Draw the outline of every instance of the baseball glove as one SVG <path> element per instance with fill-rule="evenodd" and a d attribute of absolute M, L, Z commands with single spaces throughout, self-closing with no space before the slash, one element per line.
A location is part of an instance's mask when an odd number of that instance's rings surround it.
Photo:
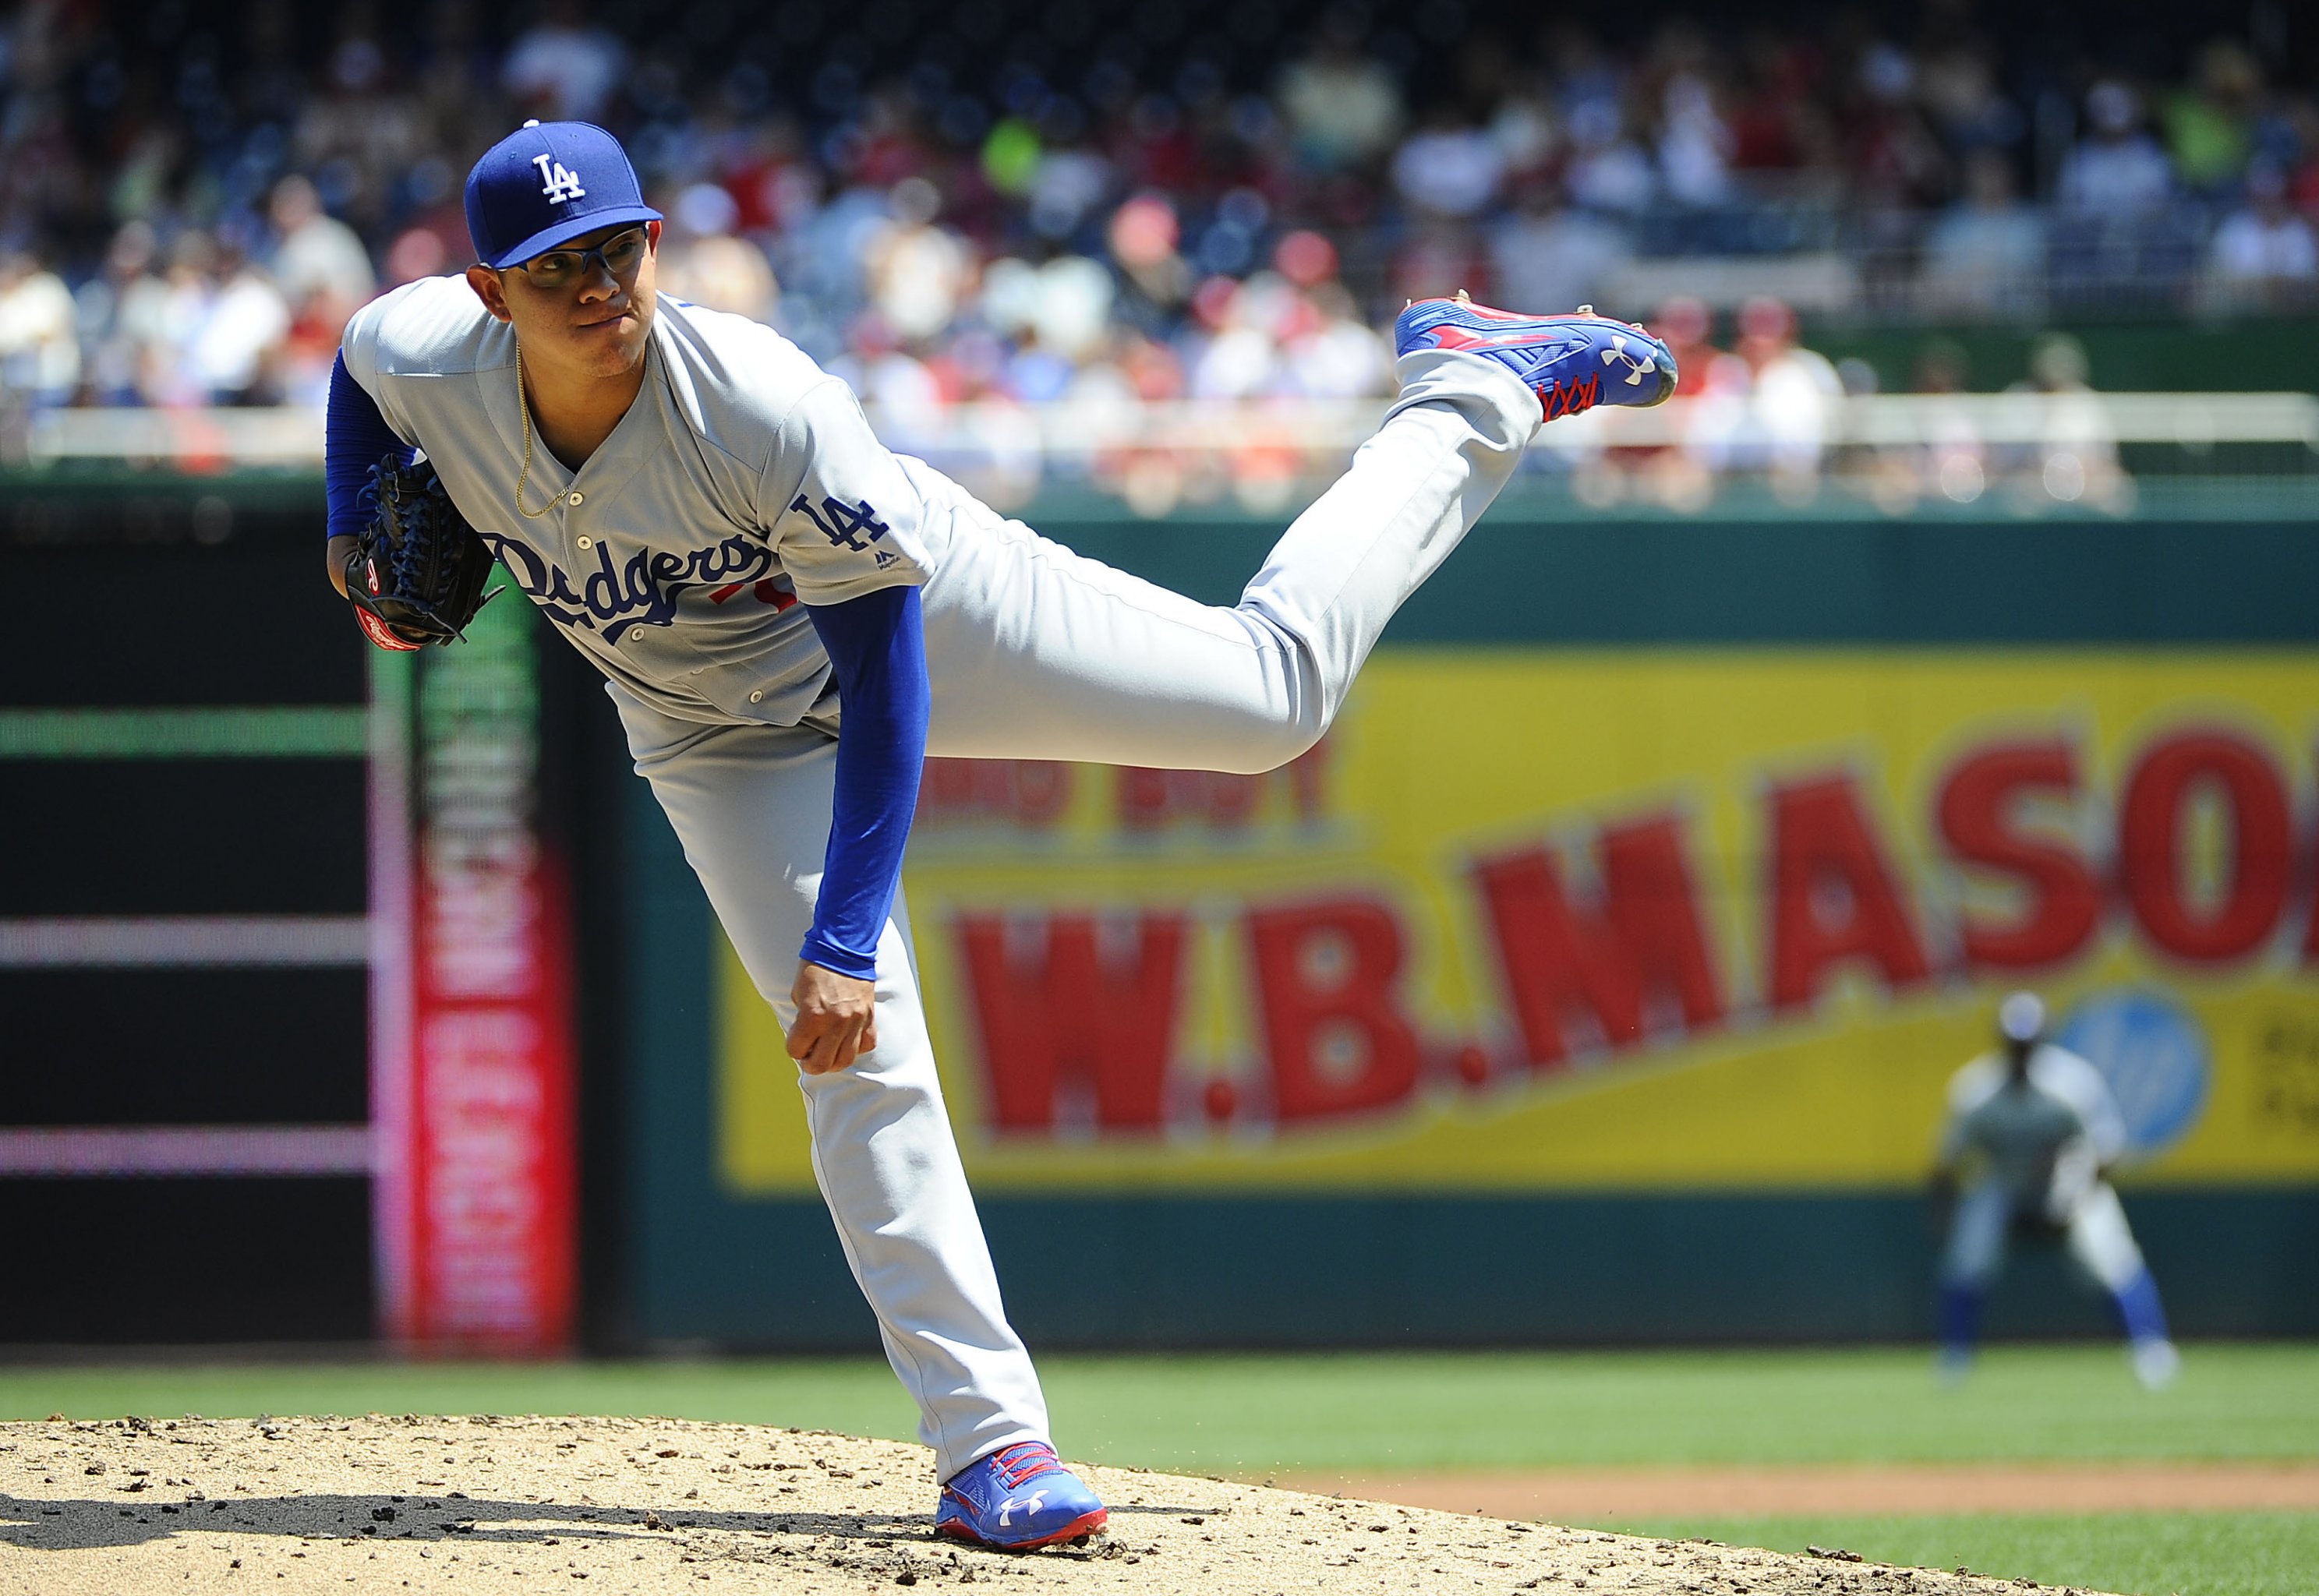
<path fill-rule="evenodd" d="M 499 591 L 483 591 L 494 559 L 491 550 L 456 509 L 433 468 L 423 461 L 408 464 L 391 455 L 371 469 L 371 482 L 364 493 L 374 517 L 358 536 L 345 569 L 347 594 L 365 635 L 381 648 L 403 651 L 458 640 L 477 612 Z"/>

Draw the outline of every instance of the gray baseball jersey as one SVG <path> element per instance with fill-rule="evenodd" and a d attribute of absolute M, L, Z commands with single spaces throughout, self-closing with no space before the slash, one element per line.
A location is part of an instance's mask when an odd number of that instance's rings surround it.
<path fill-rule="evenodd" d="M 1942 1145 L 1945 1162 L 1972 1150 L 1988 1159 L 1990 1177 L 2022 1203 L 2067 1202 L 2092 1179 L 2095 1168 L 2114 1160 L 2125 1148 L 2124 1118 L 2098 1069 L 2083 1057 L 2050 1044 L 2039 1044 L 2031 1054 L 2026 1085 L 2017 1087 L 2003 1059 L 1993 1054 L 1976 1059 L 1954 1078 L 1949 1091 L 1949 1117 Z"/>
<path fill-rule="evenodd" d="M 516 492 L 525 451 L 512 329 L 491 317 L 463 277 L 419 280 L 371 302 L 348 323 L 341 347 L 347 367 L 403 441 L 424 451 L 461 511 L 500 556 L 516 584 L 610 678 L 664 714 L 695 722 L 798 725 L 830 685 L 829 662 L 798 601 L 827 606 L 890 585 L 924 583 L 930 572 L 924 518 L 934 513 L 905 464 L 875 438 L 850 390 L 776 331 L 748 320 L 659 297 L 639 400 L 575 474 L 533 437 L 524 503 L 537 518 L 518 514 Z"/>

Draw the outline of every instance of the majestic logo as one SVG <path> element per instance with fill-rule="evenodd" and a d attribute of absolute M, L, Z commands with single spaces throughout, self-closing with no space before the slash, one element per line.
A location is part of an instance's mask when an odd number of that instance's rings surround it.
<path fill-rule="evenodd" d="M 851 507 L 831 497 L 824 497 L 817 510 L 802 493 L 790 506 L 790 510 L 804 513 L 832 544 L 862 553 L 868 547 L 858 535 L 866 532 L 871 542 L 876 542 L 890 529 L 887 524 L 876 520 L 874 509 L 866 500 Z"/>
<path fill-rule="evenodd" d="M 543 179 L 542 193 L 551 203 L 559 203 L 584 197 L 586 191 L 582 187 L 578 175 L 546 153 L 532 159 Z"/>

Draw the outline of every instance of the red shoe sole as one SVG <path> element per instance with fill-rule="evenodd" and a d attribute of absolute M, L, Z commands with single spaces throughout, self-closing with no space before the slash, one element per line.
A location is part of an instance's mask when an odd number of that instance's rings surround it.
<path fill-rule="evenodd" d="M 1018 1542 L 1002 1542 L 988 1540 L 976 1534 L 963 1522 L 952 1520 L 937 1525 L 937 1532 L 971 1544 L 1001 1550 L 1018 1551 L 1033 1550 L 1090 1533 L 1107 1523 L 1107 1510 L 1100 1508 L 1035 1539 Z"/>

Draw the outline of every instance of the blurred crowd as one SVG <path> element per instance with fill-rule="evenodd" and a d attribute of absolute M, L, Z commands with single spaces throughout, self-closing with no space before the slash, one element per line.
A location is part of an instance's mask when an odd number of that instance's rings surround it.
<path fill-rule="evenodd" d="M 1772 325 L 1792 345 L 1793 314 L 1740 303 L 1802 260 L 1842 266 L 1795 277 L 1807 310 L 1893 306 L 1939 318 L 2040 317 L 2098 290 L 2171 309 L 2292 309 L 2319 293 L 2319 109 L 2263 26 L 2127 67 L 2001 43 L 1971 0 L 1928 0 L 1903 27 L 1846 10 L 1811 30 L 1656 22 L 1627 39 L 1566 19 L 1538 25 L 1446 0 L 1406 9 L 1162 0 L 1115 11 L 1081 0 L 783 0 L 771 6 L 540 4 L 491 21 L 453 0 L 390 13 L 358 0 L 321 11 L 276 0 L 23 0 L 0 25 L 0 381 L 21 405 L 318 403 L 344 320 L 377 291 L 471 260 L 458 190 L 472 158 L 528 115 L 598 120 L 625 137 L 667 222 L 662 284 L 679 296 L 771 321 L 854 382 L 891 428 L 936 429 L 962 401 L 1105 410 L 1169 399 L 1356 401 L 1390 391 L 1389 351 L 1376 330 L 1404 298 L 1458 289 L 1513 306 L 1652 315 L 1691 276 L 1718 284 L 1672 332 L 1706 350 L 1719 316 L 1734 346 L 1719 388 L 1803 381 L 1761 353 Z M 1701 273 L 1714 259 L 1748 263 L 1756 275 Z"/>

